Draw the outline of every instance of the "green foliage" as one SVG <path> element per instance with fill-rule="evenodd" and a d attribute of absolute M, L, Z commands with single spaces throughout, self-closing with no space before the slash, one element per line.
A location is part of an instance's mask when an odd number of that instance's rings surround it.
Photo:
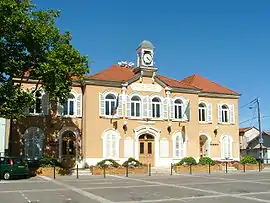
<path fill-rule="evenodd" d="M 217 163 L 209 157 L 201 157 L 199 160 L 199 164 L 204 165 L 208 165 L 209 164 L 213 165 Z"/>
<path fill-rule="evenodd" d="M 46 167 L 57 166 L 61 166 L 61 165 L 56 158 L 48 157 L 44 157 L 39 161 L 39 165 L 42 167 Z"/>
<path fill-rule="evenodd" d="M 112 159 L 105 159 L 101 161 L 96 164 L 96 166 L 103 167 L 101 168 L 106 167 L 115 167 L 116 168 L 122 166 L 114 160 Z"/>
<path fill-rule="evenodd" d="M 128 165 L 132 167 L 136 167 L 144 165 L 143 164 L 137 160 L 131 157 L 126 161 L 122 164 L 125 168 L 127 165 Z"/>
<path fill-rule="evenodd" d="M 184 158 L 179 162 L 175 165 L 195 165 L 196 164 L 196 160 L 192 157 L 186 157 Z"/>
<path fill-rule="evenodd" d="M 55 24 L 57 18 L 59 17 L 60 11 L 51 9 L 45 10 L 40 10 L 29 0 L 17 1 L 19 0 L 0 0 L 0 79 L 0 116 L 8 118 L 17 118 L 23 116 L 24 109 L 33 105 L 33 96 L 37 88 L 32 91 L 21 91 L 21 82 L 25 80 L 34 79 L 37 85 L 42 87 L 50 96 L 51 101 L 59 101 L 63 104 L 67 99 L 71 90 L 70 86 L 75 79 L 78 83 L 82 83 L 82 78 L 84 74 L 88 73 L 88 60 L 86 56 L 81 56 L 79 52 L 71 44 L 71 36 L 70 32 L 61 33 Z M 25 78 L 26 71 L 30 76 Z M 11 82 L 16 81 L 17 86 Z"/>
<path fill-rule="evenodd" d="M 246 156 L 239 162 L 242 164 L 256 164 L 257 162 L 256 158 L 251 156 Z"/>

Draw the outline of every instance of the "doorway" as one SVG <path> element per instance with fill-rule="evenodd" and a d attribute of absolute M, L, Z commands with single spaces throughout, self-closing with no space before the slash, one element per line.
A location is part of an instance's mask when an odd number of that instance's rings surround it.
<path fill-rule="evenodd" d="M 200 135 L 199 139 L 200 145 L 200 157 L 205 157 L 209 156 L 209 142 L 207 136 L 203 135 Z"/>
<path fill-rule="evenodd" d="M 151 164 L 151 166 L 154 166 L 154 152 L 155 147 L 154 144 L 154 136 L 153 136 L 149 134 L 144 134 L 140 136 L 139 137 L 139 161 L 144 164 Z"/>
<path fill-rule="evenodd" d="M 76 135 L 72 132 L 70 131 L 66 131 L 68 132 L 63 133 L 61 143 L 61 152 L 62 162 L 66 165 L 70 167 L 74 164 L 75 164 L 76 154 Z"/>

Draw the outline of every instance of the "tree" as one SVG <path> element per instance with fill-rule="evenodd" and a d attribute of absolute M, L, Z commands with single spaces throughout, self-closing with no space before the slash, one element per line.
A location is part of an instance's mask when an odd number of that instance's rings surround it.
<path fill-rule="evenodd" d="M 81 56 L 79 52 L 71 44 L 71 36 L 70 32 L 61 33 L 55 24 L 56 20 L 59 16 L 60 10 L 42 10 L 37 8 L 35 4 L 30 0 L 0 0 L 0 117 L 13 118 L 18 118 L 24 115 L 24 109 L 33 105 L 34 99 L 34 93 L 41 87 L 50 97 L 50 101 L 58 101 L 63 104 L 67 99 L 71 89 L 71 85 L 74 80 L 82 83 L 83 75 L 88 73 L 88 60 L 86 56 Z M 36 81 L 36 88 L 30 91 L 26 91 L 21 87 L 22 81 L 31 79 Z M 14 83 L 15 77 L 19 82 Z"/>

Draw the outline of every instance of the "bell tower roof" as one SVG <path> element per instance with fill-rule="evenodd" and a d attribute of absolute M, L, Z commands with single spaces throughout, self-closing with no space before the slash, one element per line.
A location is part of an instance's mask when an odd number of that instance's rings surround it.
<path fill-rule="evenodd" d="M 137 48 L 137 50 L 140 49 L 149 49 L 153 50 L 155 47 L 154 46 L 151 42 L 147 40 L 143 40 L 139 45 Z"/>

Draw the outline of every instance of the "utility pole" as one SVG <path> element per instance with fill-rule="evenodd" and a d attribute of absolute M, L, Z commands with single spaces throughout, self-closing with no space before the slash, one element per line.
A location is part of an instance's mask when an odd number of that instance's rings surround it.
<path fill-rule="evenodd" d="M 261 118 L 260 109 L 259 98 L 257 97 L 256 101 L 257 105 L 258 117 L 259 133 L 259 137 L 260 151 L 260 160 L 262 164 L 263 154 L 262 148 L 263 140 L 262 136 L 261 123 Z"/>

